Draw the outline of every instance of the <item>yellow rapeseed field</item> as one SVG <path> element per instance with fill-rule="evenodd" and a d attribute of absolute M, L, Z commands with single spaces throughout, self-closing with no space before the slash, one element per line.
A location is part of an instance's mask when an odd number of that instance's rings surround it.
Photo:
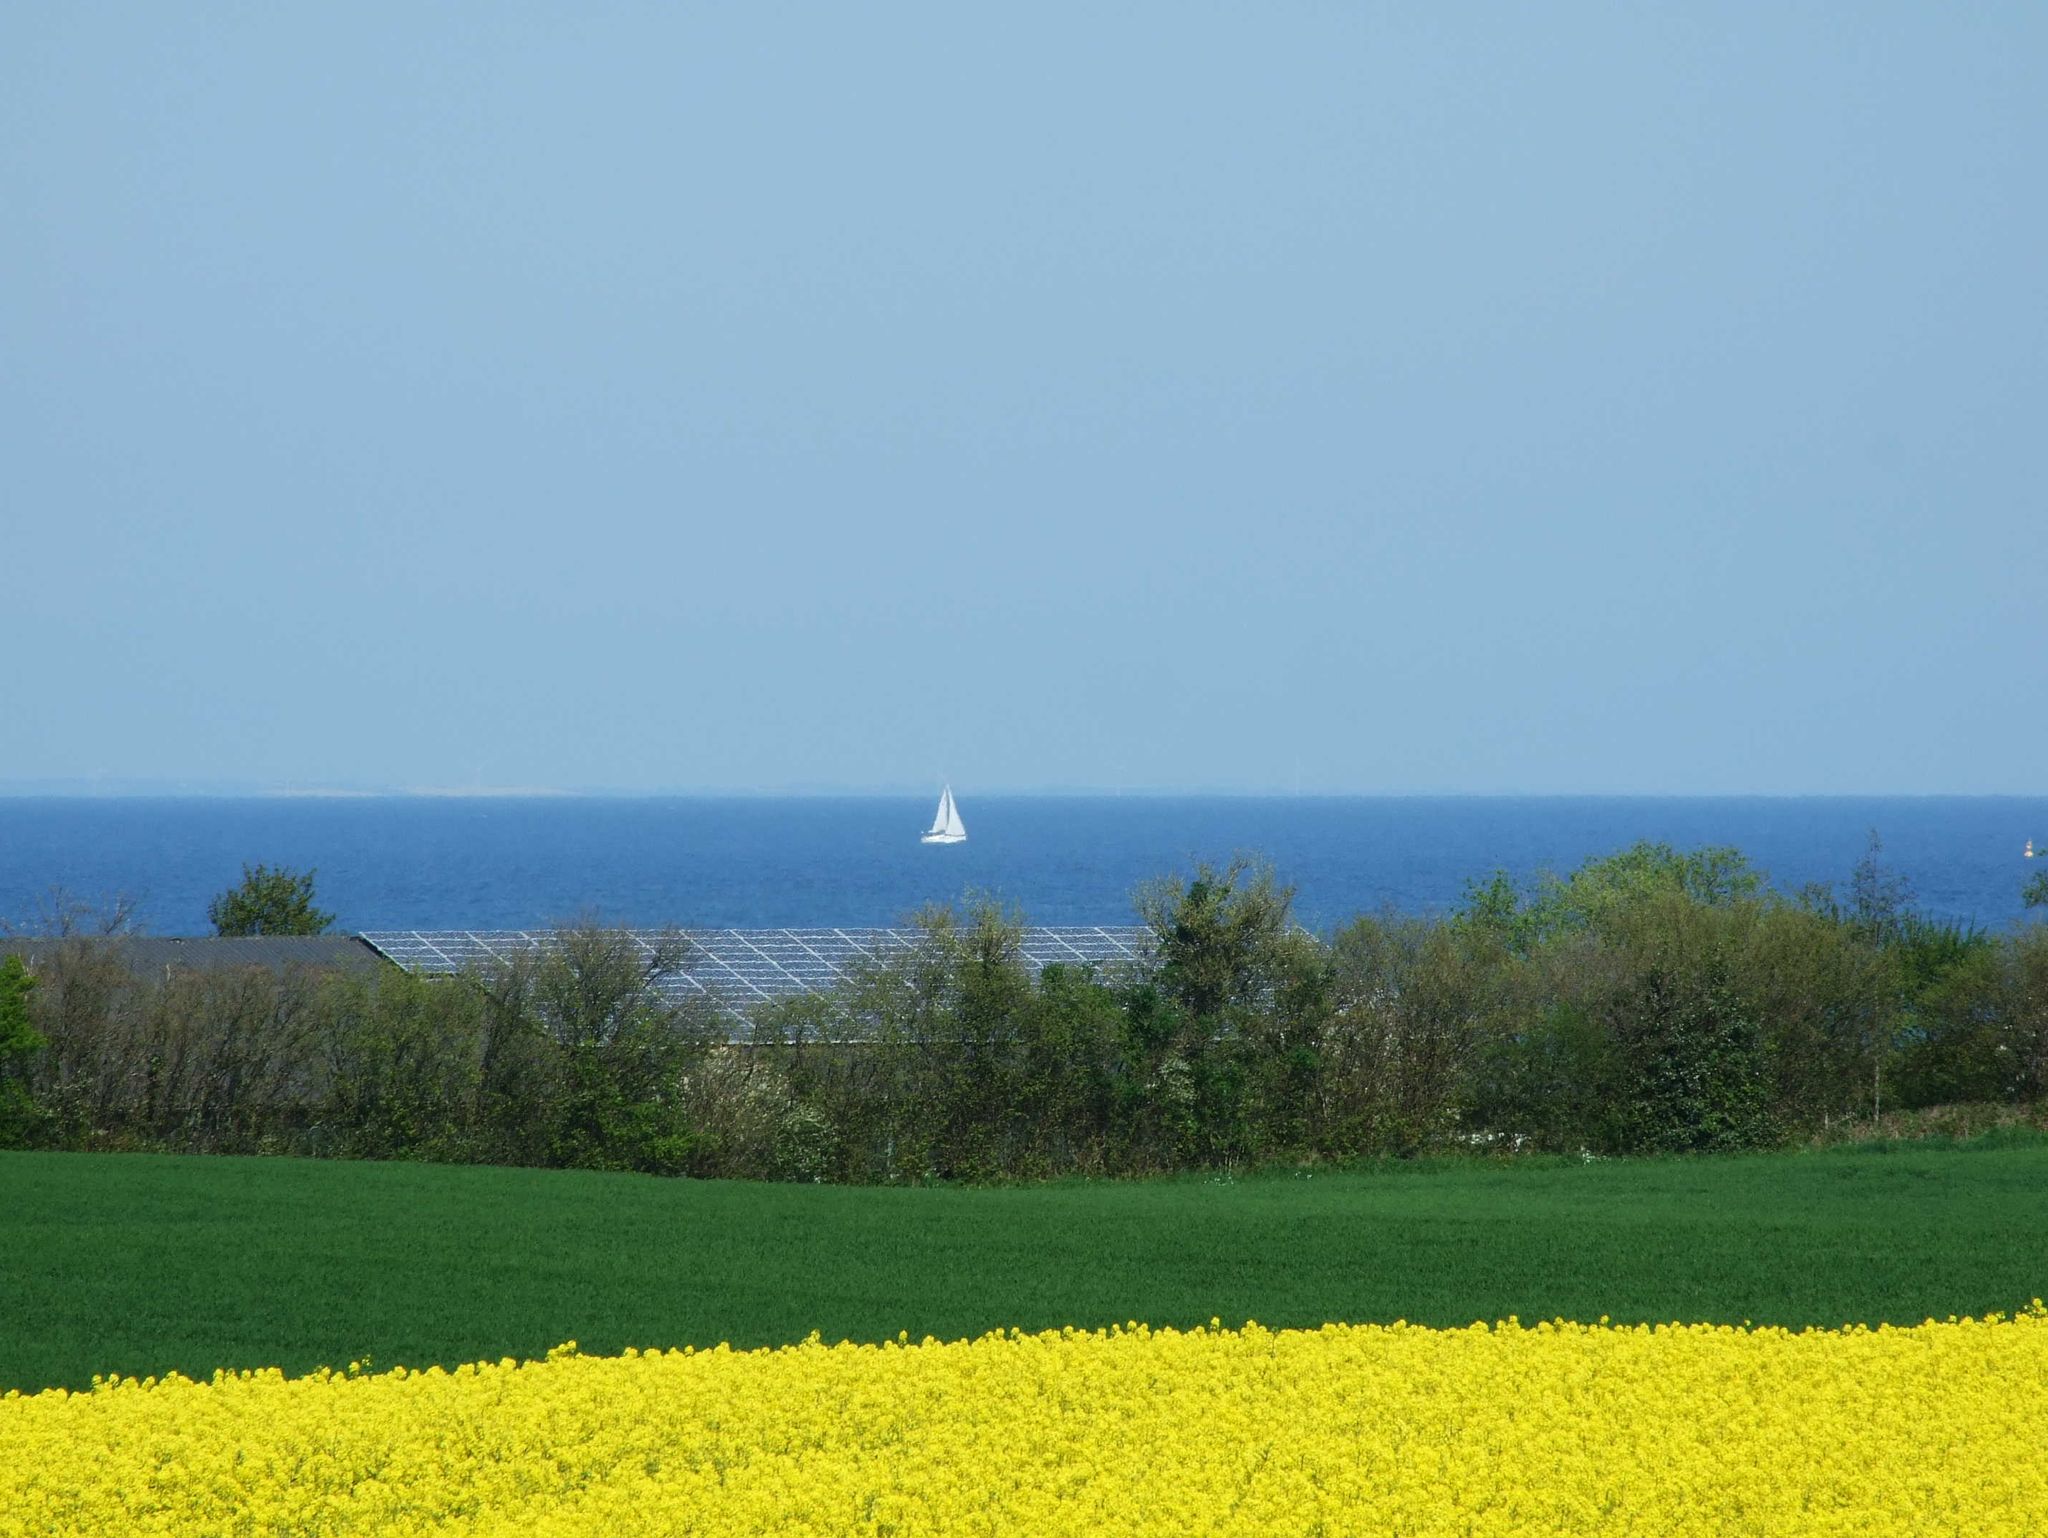
<path fill-rule="evenodd" d="M 577 1355 L 426 1371 L 219 1374 L 210 1382 L 136 1380 L 0 1399 L 0 1534 L 1023 1534 L 1714 1535 L 2037 1535 L 2048 1531 L 2048 1318 L 2038 1306 L 2020 1317 L 1842 1331 L 1539 1324 L 1438 1331 L 1415 1326 L 1016 1332 L 965 1342 Z"/>

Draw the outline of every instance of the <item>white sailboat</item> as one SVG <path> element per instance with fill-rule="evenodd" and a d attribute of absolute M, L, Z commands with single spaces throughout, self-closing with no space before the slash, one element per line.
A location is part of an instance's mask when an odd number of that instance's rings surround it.
<path fill-rule="evenodd" d="M 951 844 L 966 841 L 966 831 L 954 801 L 949 784 L 943 789 L 932 827 L 921 836 L 921 842 L 927 844 Z"/>

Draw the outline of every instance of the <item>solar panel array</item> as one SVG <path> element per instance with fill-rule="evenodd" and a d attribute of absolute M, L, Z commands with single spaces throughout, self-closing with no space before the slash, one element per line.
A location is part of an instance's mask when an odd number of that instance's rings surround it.
<path fill-rule="evenodd" d="M 827 989 L 844 980 L 856 966 L 908 954 L 929 937 L 916 928 L 820 929 L 632 930 L 626 932 L 648 962 L 683 940 L 683 966 L 658 978 L 659 991 L 674 1001 L 707 994 L 742 1021 L 752 1006 Z M 494 966 L 559 944 L 555 930 L 514 931 L 387 931 L 363 933 L 360 938 L 401 969 L 427 975 L 447 975 Z M 1033 975 L 1051 964 L 1110 966 L 1143 963 L 1151 955 L 1152 935 L 1143 927 L 1063 926 L 1024 929 L 1020 951 Z"/>

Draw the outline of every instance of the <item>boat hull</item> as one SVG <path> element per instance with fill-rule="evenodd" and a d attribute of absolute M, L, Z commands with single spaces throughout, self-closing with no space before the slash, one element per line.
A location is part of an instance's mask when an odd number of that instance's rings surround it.
<path fill-rule="evenodd" d="M 934 833 L 926 833 L 920 837 L 920 842 L 924 844 L 955 844 L 966 841 L 966 834 Z"/>

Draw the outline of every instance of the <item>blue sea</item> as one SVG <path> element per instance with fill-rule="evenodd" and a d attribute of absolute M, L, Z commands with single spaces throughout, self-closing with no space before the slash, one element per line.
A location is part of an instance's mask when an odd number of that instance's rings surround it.
<path fill-rule="evenodd" d="M 1128 923 L 1133 888 L 1145 879 L 1244 852 L 1265 856 L 1298 891 L 1298 915 L 1320 931 L 1367 910 L 1440 911 L 1459 900 L 1467 882 L 1500 868 L 1525 881 L 1643 841 L 1738 847 L 1782 889 L 1846 880 L 1874 831 L 1923 912 L 1998 928 L 2023 915 L 2018 893 L 2037 864 L 2021 858 L 2025 839 L 2048 845 L 2048 798 L 1374 798 L 980 797 L 960 792 L 969 842 L 948 847 L 919 844 L 934 798 L 356 798 L 0 799 L 0 921 L 33 925 L 57 889 L 87 904 L 129 897 L 150 933 L 205 934 L 208 898 L 237 881 L 244 861 L 317 869 L 317 898 L 343 929 L 531 927 L 585 914 L 620 923 L 698 927 L 870 926 L 896 922 L 921 905 L 986 892 L 1042 923 Z"/>

